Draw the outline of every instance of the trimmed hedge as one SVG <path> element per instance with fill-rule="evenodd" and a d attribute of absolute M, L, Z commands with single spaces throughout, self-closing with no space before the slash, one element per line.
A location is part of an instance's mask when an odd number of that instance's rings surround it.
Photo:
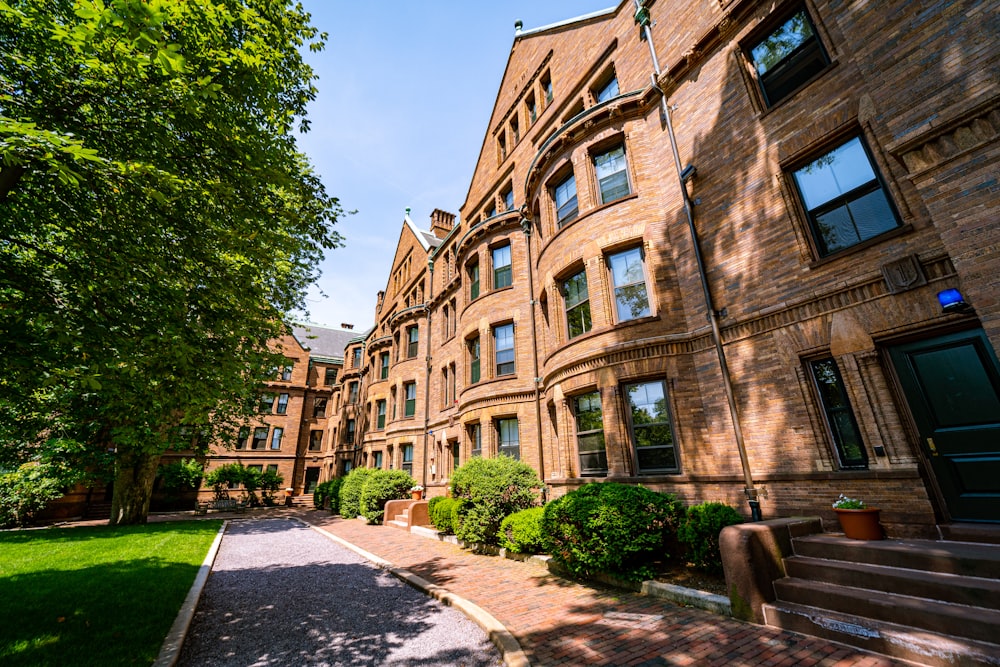
<path fill-rule="evenodd" d="M 654 559 L 668 557 L 668 543 L 676 538 L 676 532 L 683 517 L 683 505 L 672 494 L 661 494 L 642 487 L 609 482 L 588 484 L 549 503 L 544 509 L 542 526 L 552 558 L 578 576 L 606 573 L 635 581 L 649 579 L 654 573 L 651 563 Z"/>
<path fill-rule="evenodd" d="M 314 505 L 317 509 L 323 509 L 329 501 L 331 514 L 339 514 L 339 491 L 344 479 L 337 477 L 317 485 L 314 491 L 313 497 Z"/>
<path fill-rule="evenodd" d="M 689 560 L 696 568 L 720 574 L 723 570 L 719 542 L 719 534 L 726 526 L 742 523 L 745 519 L 737 510 L 725 504 L 716 502 L 706 502 L 688 508 L 684 520 L 678 530 L 678 539 L 687 546 Z"/>
<path fill-rule="evenodd" d="M 467 501 L 456 513 L 460 522 L 454 527 L 456 536 L 463 541 L 496 545 L 501 522 L 506 516 L 537 504 L 538 492 L 542 484 L 534 470 L 527 464 L 506 456 L 487 459 L 475 456 L 453 472 L 451 483 L 452 497 Z"/>
<path fill-rule="evenodd" d="M 415 480 L 407 473 L 401 470 L 384 470 L 378 469 L 373 471 L 365 479 L 360 496 L 360 513 L 367 519 L 370 524 L 378 524 L 383 521 L 385 504 L 391 500 L 411 498 L 410 489 L 416 484 Z"/>
<path fill-rule="evenodd" d="M 363 486 L 368 476 L 375 471 L 367 468 L 354 468 L 347 476 L 343 478 L 339 493 L 339 507 L 341 516 L 345 518 L 356 518 L 360 513 L 360 500 Z"/>
<path fill-rule="evenodd" d="M 534 554 L 545 552 L 547 544 L 542 529 L 543 507 L 535 507 L 522 510 L 506 517 L 501 524 L 499 536 L 499 541 L 501 546 L 515 553 Z"/>
<path fill-rule="evenodd" d="M 429 517 L 435 529 L 444 534 L 454 534 L 454 514 L 456 507 L 460 502 L 454 498 L 440 497 L 431 498 L 428 502 L 428 507 Z"/>

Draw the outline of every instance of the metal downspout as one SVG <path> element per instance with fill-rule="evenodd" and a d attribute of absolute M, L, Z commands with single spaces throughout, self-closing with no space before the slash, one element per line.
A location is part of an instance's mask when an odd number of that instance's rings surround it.
<path fill-rule="evenodd" d="M 693 206 L 688 193 L 671 118 L 671 109 L 667 102 L 666 94 L 661 90 L 661 104 L 666 123 L 677 176 L 677 182 L 682 194 L 684 208 L 712 333 L 713 340 L 723 378 L 723 385 L 728 404 L 744 478 L 745 486 L 744 490 L 750 507 L 752 521 L 762 520 L 758 492 L 753 481 L 730 373 L 723 346 L 717 317 L 710 290 L 700 247 L 700 242 L 694 222 Z M 642 0 L 634 0 L 636 11 L 636 21 L 641 26 L 650 51 L 651 58 L 654 69 L 653 84 L 659 90 L 657 82 L 661 72 L 651 35 L 649 14 Z"/>
<path fill-rule="evenodd" d="M 543 483 L 542 492 L 544 502 L 546 494 L 545 477 L 544 445 L 542 437 L 539 383 L 540 384 L 536 330 L 535 306 L 537 302 L 534 298 L 531 247 L 531 233 L 532 221 L 527 215 L 527 204 L 521 208 L 521 216 L 520 224 L 526 240 L 527 268 L 529 295 L 529 305 L 532 349 L 534 401 L 536 424 L 536 438 L 538 449 L 538 456 L 539 476 Z"/>
<path fill-rule="evenodd" d="M 432 318 L 430 304 L 433 300 L 433 286 L 434 262 L 433 258 L 428 258 L 429 277 L 428 282 L 428 294 L 424 305 L 427 326 L 425 352 L 425 398 L 423 436 L 422 478 L 419 483 L 427 489 L 428 458 L 429 420 L 430 384 L 432 370 L 431 366 L 432 358 L 431 352 L 432 324 Z"/>

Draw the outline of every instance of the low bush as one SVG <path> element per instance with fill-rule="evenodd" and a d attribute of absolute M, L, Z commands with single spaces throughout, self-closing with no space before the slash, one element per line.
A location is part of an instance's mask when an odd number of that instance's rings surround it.
<path fill-rule="evenodd" d="M 204 482 L 213 488 L 214 496 L 217 500 L 229 499 L 229 491 L 230 487 L 237 487 L 243 483 L 244 469 L 242 465 L 237 463 L 222 465 L 212 470 L 204 476 Z"/>
<path fill-rule="evenodd" d="M 194 490 L 200 486 L 204 473 L 204 465 L 193 458 L 176 461 L 161 466 L 156 473 L 161 477 L 163 490 L 169 494 L 176 494 L 180 492 Z"/>
<path fill-rule="evenodd" d="M 29 525 L 35 514 L 45 508 L 49 502 L 63 496 L 66 488 L 65 480 L 59 476 L 53 466 L 31 462 L 22 465 L 14 471 L 0 473 L 0 528 Z"/>
<path fill-rule="evenodd" d="M 507 516 L 517 511 L 537 505 L 538 492 L 542 484 L 534 470 L 526 464 L 505 455 L 490 459 L 473 457 L 452 474 L 451 489 L 454 498 L 466 501 L 456 513 L 460 522 L 454 526 L 456 536 L 463 541 L 496 545 L 501 522 Z"/>
<path fill-rule="evenodd" d="M 672 494 L 661 494 L 642 487 L 615 483 L 591 483 L 549 503 L 544 509 L 542 528 L 547 540 L 550 555 L 572 573 L 578 575 L 591 575 L 603 572 L 634 581 L 648 580 L 654 573 L 651 561 L 668 556 L 667 544 L 674 539 L 683 515 L 683 506 Z"/>
<path fill-rule="evenodd" d="M 499 536 L 499 542 L 501 546 L 515 553 L 530 554 L 542 553 L 547 549 L 542 529 L 543 507 L 535 507 L 522 510 L 508 516 L 502 521 Z"/>
<path fill-rule="evenodd" d="M 355 468 L 344 478 L 339 491 L 339 507 L 341 516 L 348 518 L 356 518 L 360 513 L 360 499 L 363 485 L 369 475 L 375 471 L 367 468 Z"/>
<path fill-rule="evenodd" d="M 716 573 L 722 572 L 722 564 L 719 540 L 720 531 L 727 526 L 742 523 L 744 519 L 737 510 L 725 504 L 716 502 L 706 502 L 688 508 L 684 520 L 678 530 L 678 539 L 687 546 L 689 560 L 697 568 Z"/>
<path fill-rule="evenodd" d="M 454 500 L 443 496 L 439 496 L 429 499 L 428 504 L 428 512 L 430 520 L 435 529 L 444 534 L 453 534 L 452 519 L 452 515 Z"/>
<path fill-rule="evenodd" d="M 344 478 L 337 477 L 317 485 L 314 491 L 313 498 L 314 506 L 318 509 L 324 509 L 329 502 L 329 508 L 333 514 L 339 513 L 339 491 Z"/>
<path fill-rule="evenodd" d="M 276 506 L 276 494 L 281 488 L 283 484 L 283 476 L 275 470 L 267 470 L 260 473 L 260 479 L 259 479 L 263 505 L 270 507 Z"/>
<path fill-rule="evenodd" d="M 405 499 L 411 497 L 410 489 L 416 484 L 415 480 L 408 474 L 401 470 L 374 470 L 367 477 L 362 488 L 359 505 L 360 513 L 367 519 L 370 524 L 378 524 L 383 521 L 385 504 L 391 500 Z"/>

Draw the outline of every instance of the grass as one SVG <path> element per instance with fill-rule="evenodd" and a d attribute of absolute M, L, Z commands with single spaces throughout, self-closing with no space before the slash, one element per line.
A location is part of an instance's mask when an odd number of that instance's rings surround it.
<path fill-rule="evenodd" d="M 91 665 L 152 664 L 219 528 L 221 521 L 193 521 L 118 527 L 109 526 L 0 532 L 0 665 Z"/>

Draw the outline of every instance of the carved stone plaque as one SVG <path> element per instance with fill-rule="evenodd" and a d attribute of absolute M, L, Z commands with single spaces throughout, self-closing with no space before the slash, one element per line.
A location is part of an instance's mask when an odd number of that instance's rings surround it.
<path fill-rule="evenodd" d="M 880 267 L 890 293 L 899 293 L 928 284 L 917 255 L 910 255 L 901 259 L 886 263 Z"/>

